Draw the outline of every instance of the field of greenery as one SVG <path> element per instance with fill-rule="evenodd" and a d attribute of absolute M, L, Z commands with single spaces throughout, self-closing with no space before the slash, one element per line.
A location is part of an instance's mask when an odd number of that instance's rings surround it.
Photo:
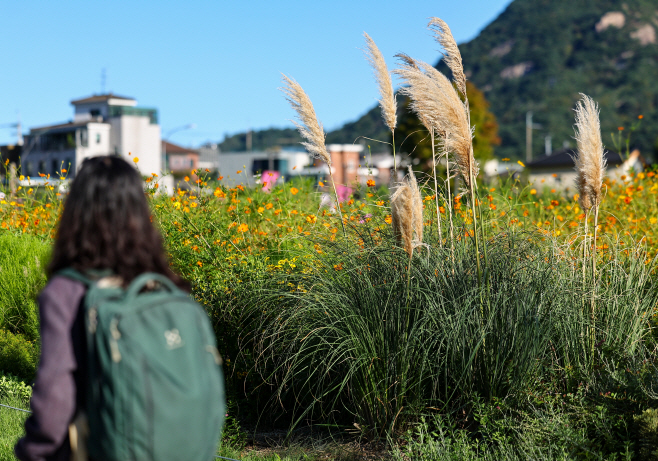
<path fill-rule="evenodd" d="M 614 459 L 649 458 L 658 448 L 656 325 L 658 318 L 655 257 L 658 246 L 658 175 L 651 169 L 608 182 L 599 214 L 595 275 L 591 271 L 592 218 L 583 213 L 573 193 L 542 189 L 521 179 L 477 186 L 476 209 L 481 236 L 479 262 L 474 255 L 473 208 L 465 196 L 436 202 L 431 181 L 418 173 L 423 195 L 423 243 L 409 257 L 393 234 L 388 189 L 369 186 L 359 188 L 337 209 L 320 205 L 329 185 L 296 179 L 270 189 L 222 186 L 217 175 L 202 171 L 170 195 L 158 194 L 157 175 L 144 179 L 155 222 L 162 231 L 173 268 L 193 283 L 193 296 L 208 310 L 225 362 L 231 413 L 223 451 L 238 455 L 247 435 L 258 428 L 305 429 L 384 444 L 393 459 Z M 63 197 L 47 186 L 20 189 L 0 202 L 0 321 L 0 403 L 26 408 L 24 385 L 32 379 L 39 352 L 38 321 L 34 297 L 47 281 L 44 272 Z M 0 459 L 12 459 L 10 447 L 20 434 L 20 416 L 0 407 L 2 433 Z"/>

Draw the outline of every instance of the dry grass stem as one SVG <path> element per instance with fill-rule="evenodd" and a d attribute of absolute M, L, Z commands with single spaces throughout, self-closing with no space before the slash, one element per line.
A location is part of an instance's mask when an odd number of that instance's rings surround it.
<path fill-rule="evenodd" d="M 576 184 L 579 194 L 579 202 L 584 211 L 598 207 L 602 198 L 602 185 L 606 167 L 606 163 L 600 130 L 599 111 L 597 104 L 587 95 L 581 94 L 582 98 L 576 105 L 576 138 L 578 149 L 578 156 L 574 159 L 577 173 Z"/>
<path fill-rule="evenodd" d="M 409 85 L 399 90 L 410 98 L 412 110 L 426 123 L 430 123 L 439 137 L 444 150 L 453 154 L 466 185 L 470 188 L 471 178 L 475 178 L 479 172 L 478 165 L 473 156 L 472 143 L 472 134 L 467 109 L 450 81 L 441 73 L 428 64 L 421 61 L 413 60 L 403 55 L 399 55 L 403 63 L 395 72 Z"/>
<path fill-rule="evenodd" d="M 391 131 L 395 130 L 397 122 L 396 111 L 397 108 L 395 95 L 393 89 L 391 77 L 383 57 L 377 46 L 368 34 L 364 33 L 367 45 L 366 56 L 373 69 L 375 77 L 379 86 L 379 91 L 381 96 L 380 103 L 383 118 L 386 124 Z"/>
<path fill-rule="evenodd" d="M 457 87 L 464 97 L 466 97 L 466 78 L 463 69 L 462 57 L 455 40 L 448 25 L 440 18 L 432 17 L 429 22 L 428 27 L 434 32 L 436 39 L 444 50 L 444 56 L 443 60 L 450 69 L 454 80 Z"/>
<path fill-rule="evenodd" d="M 295 80 L 283 75 L 283 81 L 286 86 L 280 89 L 284 92 L 286 99 L 297 113 L 299 122 L 293 119 L 293 122 L 297 128 L 300 134 L 307 142 L 302 143 L 310 154 L 323 160 L 331 170 L 331 159 L 327 151 L 325 144 L 325 134 L 323 128 L 316 115 L 311 101 L 302 88 Z"/>
<path fill-rule="evenodd" d="M 421 194 L 411 167 L 409 167 L 409 175 L 400 183 L 391 197 L 391 205 L 392 227 L 398 241 L 405 250 L 411 256 L 414 249 L 422 244 L 423 232 L 423 207 Z"/>

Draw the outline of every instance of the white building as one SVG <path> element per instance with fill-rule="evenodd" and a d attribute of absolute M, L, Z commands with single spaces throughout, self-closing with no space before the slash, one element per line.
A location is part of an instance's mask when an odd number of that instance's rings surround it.
<path fill-rule="evenodd" d="M 286 180 L 294 176 L 303 175 L 305 167 L 311 164 L 310 156 L 304 151 L 288 150 L 272 151 L 234 152 L 222 153 L 218 154 L 219 172 L 223 177 L 221 183 L 233 187 L 239 183 L 252 188 L 259 180 L 259 174 L 269 171 L 276 172 Z"/>
<path fill-rule="evenodd" d="M 160 129 L 155 108 L 138 108 L 136 99 L 118 96 L 110 93 L 71 101 L 74 108 L 74 119 L 68 123 L 32 128 L 26 137 L 21 160 L 21 173 L 26 176 L 36 177 L 39 173 L 55 175 L 62 167 L 68 169 L 68 176 L 72 178 L 85 158 L 102 155 L 119 155 L 132 163 L 134 158 L 138 157 L 139 161 L 136 165 L 142 174 L 160 173 L 162 168 L 161 162 Z"/>

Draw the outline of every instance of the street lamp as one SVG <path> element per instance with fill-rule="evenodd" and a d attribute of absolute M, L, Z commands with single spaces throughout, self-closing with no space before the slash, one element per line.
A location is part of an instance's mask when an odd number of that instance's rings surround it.
<path fill-rule="evenodd" d="M 164 174 L 168 174 L 167 167 L 166 144 L 167 140 L 176 132 L 183 131 L 189 129 L 195 129 L 197 124 L 191 123 L 189 124 L 174 128 L 166 132 L 162 139 L 162 152 L 163 168 Z"/>

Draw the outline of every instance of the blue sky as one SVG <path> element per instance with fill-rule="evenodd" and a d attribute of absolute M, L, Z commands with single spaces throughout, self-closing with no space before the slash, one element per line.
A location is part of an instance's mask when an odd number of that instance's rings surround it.
<path fill-rule="evenodd" d="M 140 106 L 157 107 L 163 132 L 194 122 L 196 129 L 176 132 L 171 140 L 179 144 L 196 146 L 206 141 L 220 141 L 225 134 L 252 129 L 289 126 L 293 113 L 278 90 L 281 72 L 295 78 L 307 92 L 325 129 L 330 130 L 359 117 L 377 102 L 377 88 L 362 52 L 364 30 L 377 44 L 391 68 L 396 53 L 402 52 L 434 64 L 439 57 L 438 48 L 426 27 L 428 17 L 437 16 L 448 22 L 458 43 L 473 39 L 481 29 L 498 16 L 512 0 L 411 1 L 405 2 L 360 0 L 310 1 L 196 1 L 179 2 L 143 0 L 102 2 L 29 0 L 20 2 L 0 1 L 0 125 L 16 121 L 19 111 L 25 129 L 72 119 L 70 100 L 101 92 L 101 71 L 106 68 L 106 90 L 136 98 Z M 0 126 L 0 144 L 15 142 L 12 130 Z"/>

